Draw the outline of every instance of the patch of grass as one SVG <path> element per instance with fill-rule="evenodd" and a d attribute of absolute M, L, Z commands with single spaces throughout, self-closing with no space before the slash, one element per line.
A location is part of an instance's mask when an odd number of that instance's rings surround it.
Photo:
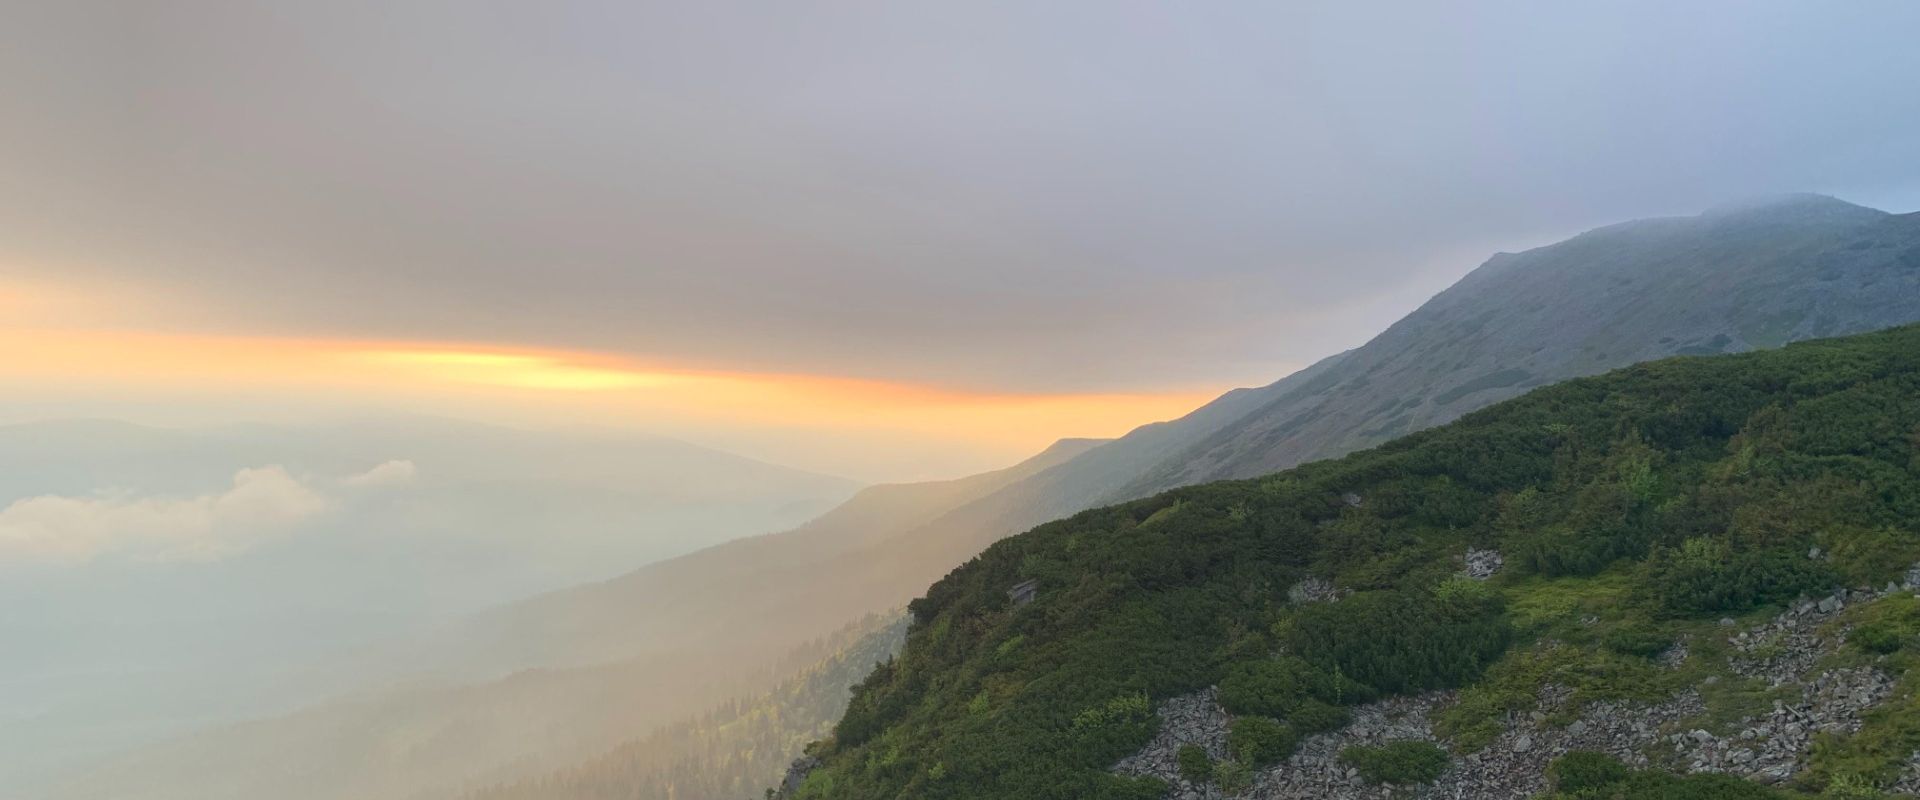
<path fill-rule="evenodd" d="M 1647 658 L 1654 658 L 1672 646 L 1677 639 L 1672 631 L 1662 626 L 1647 621 L 1631 621 L 1626 623 L 1609 627 L 1598 635 L 1601 644 L 1609 650 L 1619 654 Z"/>
<path fill-rule="evenodd" d="M 1911 593 L 1900 593 L 1851 609 L 1844 619 L 1853 625 L 1848 644 L 1867 652 L 1884 655 L 1906 650 L 1911 652 L 1920 649 L 1920 598 Z"/>
<path fill-rule="evenodd" d="M 1625 781 L 1631 776 L 1631 770 L 1617 759 L 1607 754 L 1587 751 L 1572 751 L 1560 757 L 1549 765 L 1547 774 L 1556 790 L 1562 792 L 1575 792 L 1606 787 Z"/>
<path fill-rule="evenodd" d="M 1706 773 L 1682 776 L 1654 770 L 1647 770 L 1633 773 L 1621 780 L 1577 791 L 1558 792 L 1546 796 L 1547 800 L 1786 800 L 1790 795 L 1768 787 L 1726 774 Z"/>
<path fill-rule="evenodd" d="M 1255 716 L 1244 716 L 1236 719 L 1232 722 L 1228 738 L 1229 748 L 1236 760 L 1257 767 L 1263 767 L 1277 762 L 1290 756 L 1298 745 L 1299 734 L 1290 726 L 1270 718 Z"/>
<path fill-rule="evenodd" d="M 1288 724 L 1303 736 L 1332 731 L 1345 727 L 1352 717 L 1346 708 L 1310 699 L 1297 706 L 1287 720 Z"/>
<path fill-rule="evenodd" d="M 1604 700 L 1638 700 L 1652 702 L 1669 697 L 1678 686 L 1677 676 L 1644 660 L 1586 647 L 1554 643 L 1511 653 L 1489 669 L 1484 680 L 1461 691 L 1457 702 L 1438 716 L 1436 730 L 1467 751 L 1482 749 L 1500 734 L 1509 715 L 1531 711 L 1537 706 L 1541 687 L 1559 685 L 1573 691 L 1566 713 L 1573 714 L 1589 702 Z"/>
<path fill-rule="evenodd" d="M 1235 796 L 1252 787 L 1253 771 L 1250 765 L 1236 759 L 1228 759 L 1215 763 L 1213 772 L 1216 786 L 1226 795 Z"/>
<path fill-rule="evenodd" d="M 1772 707 L 1775 700 L 1785 700 L 1798 694 L 1798 686 L 1770 687 L 1766 681 L 1727 674 L 1712 682 L 1701 681 L 1697 687 L 1707 711 L 1706 718 L 1695 725 L 1715 732 L 1728 733 L 1742 720 L 1767 713 Z"/>
<path fill-rule="evenodd" d="M 1355 768 L 1364 779 L 1375 784 L 1413 784 L 1430 783 L 1444 773 L 1450 761 L 1447 752 L 1430 742 L 1407 740 L 1391 742 L 1378 746 L 1350 746 L 1342 750 L 1339 756 L 1341 762 Z"/>
<path fill-rule="evenodd" d="M 1188 744 L 1180 747 L 1175 757 L 1181 778 L 1194 783 L 1206 783 L 1212 780 L 1214 763 L 1204 749 L 1196 745 Z"/>
<path fill-rule="evenodd" d="M 1849 736 L 1822 734 L 1815 739 L 1806 770 L 1799 780 L 1808 789 L 1822 791 L 1836 784 L 1884 787 L 1897 780 L 1906 768 L 1907 761 L 1920 746 L 1920 696 L 1915 690 L 1913 675 L 1909 673 L 1886 702 L 1865 715 L 1861 731 Z"/>
<path fill-rule="evenodd" d="M 1822 734 L 1815 739 L 1807 769 L 1799 778 L 1803 786 L 1816 791 L 1851 791 L 1859 786 L 1873 789 L 1889 785 L 1902 775 L 1912 754 L 1920 750 L 1920 668 L 1920 648 L 1913 639 L 1920 634 L 1920 599 L 1907 592 L 1849 609 L 1834 625 L 1854 624 L 1851 646 L 1832 659 L 1860 664 L 1868 663 L 1899 677 L 1891 696 L 1863 717 L 1861 730 L 1851 735 Z M 1859 639 L 1861 630 L 1877 630 L 1898 645 L 1885 653 L 1876 652 Z"/>
<path fill-rule="evenodd" d="M 1620 613 L 1633 589 L 1633 577 L 1629 568 L 1620 567 L 1594 576 L 1549 578 L 1531 577 L 1513 581 L 1506 588 L 1508 614 L 1516 629 L 1524 634 L 1563 633 L 1577 631 L 1580 618 L 1588 616 L 1610 616 Z"/>

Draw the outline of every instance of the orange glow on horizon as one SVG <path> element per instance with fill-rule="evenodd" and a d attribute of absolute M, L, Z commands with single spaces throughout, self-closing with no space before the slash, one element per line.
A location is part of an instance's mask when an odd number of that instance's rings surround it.
<path fill-rule="evenodd" d="M 611 355 L 470 344 L 276 338 L 40 328 L 0 328 L 0 382 L 36 387 L 135 393 L 144 391 L 273 393 L 345 395 L 356 400 L 409 399 L 464 410 L 502 403 L 543 408 L 557 421 L 579 421 L 583 415 L 602 421 L 650 424 L 662 420 L 802 428 L 884 430 L 1033 451 L 1062 436 L 1110 437 L 1147 422 L 1180 416 L 1212 398 L 1217 391 L 1040 394 L 968 391 L 916 384 L 824 376 L 702 370 L 643 364 Z"/>

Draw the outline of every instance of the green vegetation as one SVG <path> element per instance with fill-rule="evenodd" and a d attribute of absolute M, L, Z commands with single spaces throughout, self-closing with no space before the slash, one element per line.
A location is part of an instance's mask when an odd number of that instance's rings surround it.
<path fill-rule="evenodd" d="M 1595 789 L 1619 783 L 1631 776 L 1631 770 L 1618 760 L 1606 754 L 1587 751 L 1572 751 L 1555 760 L 1548 768 L 1548 778 L 1555 790 L 1562 793 L 1572 793 L 1590 789 Z"/>
<path fill-rule="evenodd" d="M 1874 665 L 1898 678 L 1890 698 L 1864 716 L 1861 729 L 1852 735 L 1822 734 L 1816 739 L 1806 772 L 1799 779 L 1809 789 L 1821 791 L 1823 797 L 1879 797 L 1878 790 L 1900 779 L 1913 753 L 1920 752 L 1920 599 L 1911 594 L 1896 594 L 1848 610 L 1839 624 L 1853 626 L 1847 637 L 1852 651 L 1839 657 Z"/>
<path fill-rule="evenodd" d="M 1251 787 L 1253 780 L 1252 767 L 1245 762 L 1234 759 L 1229 759 L 1216 764 L 1214 768 L 1215 785 L 1228 796 L 1236 795 Z"/>
<path fill-rule="evenodd" d="M 1238 664 L 1221 680 L 1219 698 L 1223 707 L 1232 713 L 1290 717 L 1309 702 L 1333 703 L 1364 699 L 1370 695 L 1370 689 L 1335 673 L 1318 669 L 1303 659 L 1294 656 L 1249 661 Z"/>
<path fill-rule="evenodd" d="M 1351 746 L 1342 750 L 1339 756 L 1340 761 L 1356 769 L 1362 778 L 1372 783 L 1401 784 L 1430 783 L 1446 771 L 1450 759 L 1445 751 L 1430 742 L 1408 740 L 1391 742 L 1378 746 Z"/>
<path fill-rule="evenodd" d="M 1887 655 L 1920 646 L 1920 598 L 1913 595 L 1896 595 L 1880 599 L 1854 614 L 1855 625 L 1848 637 L 1849 643 L 1872 654 Z"/>
<path fill-rule="evenodd" d="M 1176 755 L 1176 761 L 1181 777 L 1189 782 L 1204 783 L 1211 781 L 1213 777 L 1214 765 L 1212 760 L 1205 750 L 1197 745 L 1188 744 L 1180 747 Z"/>
<path fill-rule="evenodd" d="M 1658 607 L 1672 615 L 1699 615 L 1722 612 L 1743 612 L 1759 606 L 1780 603 L 1799 595 L 1818 592 L 1835 584 L 1834 576 L 1817 563 L 1800 554 L 1775 550 L 1735 552 L 1729 541 L 1704 537 L 1686 540 L 1680 547 L 1660 550 L 1648 563 L 1648 579 L 1644 584 Z"/>
<path fill-rule="evenodd" d="M 1545 644 L 1530 649 L 1513 651 L 1490 670 L 1484 679 L 1462 691 L 1456 704 L 1441 712 L 1435 728 L 1466 750 L 1477 750 L 1492 741 L 1500 731 L 1505 718 L 1534 710 L 1541 686 L 1551 684 L 1572 689 L 1571 708 L 1576 709 L 1591 701 L 1624 699 L 1659 700 L 1676 688 L 1674 677 L 1645 660 L 1568 644 Z"/>
<path fill-rule="evenodd" d="M 1336 730 L 1345 726 L 1350 720 L 1350 715 L 1344 707 L 1333 705 L 1315 700 L 1308 700 L 1301 703 L 1288 717 L 1289 725 L 1303 736 Z"/>
<path fill-rule="evenodd" d="M 1557 789 L 1548 800 L 1782 800 L 1787 796 L 1763 786 L 1723 774 L 1697 774 L 1681 776 L 1654 770 L 1633 771 L 1611 757 L 1599 753 L 1573 752 L 1562 757 L 1549 766 L 1548 772 Z"/>
<path fill-rule="evenodd" d="M 1920 541 L 1920 326 L 1745 355 L 1671 359 L 1548 387 L 1380 448 L 1251 480 L 1205 484 L 1076 515 L 997 543 L 910 604 L 914 622 L 904 654 L 863 681 L 802 796 L 814 800 L 1156 798 L 1165 787 L 1107 772 L 1155 734 L 1154 703 L 1212 685 L 1241 722 L 1232 770 L 1282 751 L 1266 743 L 1337 723 L 1337 708 L 1399 693 L 1459 687 L 1462 700 L 1437 721 L 1455 747 L 1469 749 L 1488 740 L 1508 713 L 1531 710 L 1544 681 L 1571 688 L 1575 705 L 1599 699 L 1661 699 L 1723 654 L 1709 640 L 1720 616 L 1755 617 L 1800 594 L 1876 577 L 1900 566 L 1875 562 L 1914 552 Z M 1639 773 L 1565 797 L 1760 798 L 1777 794 L 1736 780 Z M 1920 733 L 1913 710 L 1871 719 L 1860 735 L 1822 745 L 1832 775 L 1855 775 Z M 1466 547 L 1500 547 L 1508 569 L 1485 583 L 1454 577 Z M 1357 758 L 1387 765 L 1381 775 L 1418 777 L 1435 759 L 1398 751 Z M 1290 602 L 1287 590 L 1310 576 L 1341 588 L 1338 602 Z M 1649 657 L 1684 635 L 1697 644 L 1685 670 L 1662 670 Z M 1706 699 L 1717 715 L 1765 698 L 1741 684 Z M 1031 577 L 1042 582 L 1038 601 L 1012 605 L 1006 588 Z M 1904 623 L 1888 620 L 1858 648 L 1890 647 Z M 1908 675 L 1897 704 L 1914 702 Z M 1836 555 L 1830 560 L 1806 557 L 1814 546 Z"/>
<path fill-rule="evenodd" d="M 1299 735 L 1288 725 L 1266 717 L 1245 716 L 1234 719 L 1229 730 L 1229 746 L 1236 760 L 1260 767 L 1271 765 L 1291 755 L 1298 743 Z"/>

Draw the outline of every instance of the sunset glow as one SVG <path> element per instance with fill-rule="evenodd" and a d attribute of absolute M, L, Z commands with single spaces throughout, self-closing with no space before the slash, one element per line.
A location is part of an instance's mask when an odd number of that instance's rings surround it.
<path fill-rule="evenodd" d="M 1144 423 L 1178 416 L 1218 393 L 1215 389 L 1150 393 L 1058 394 L 990 392 L 830 376 L 719 371 L 643 364 L 612 355 L 464 343 L 390 342 L 226 336 L 44 328 L 0 329 L 0 381 L 37 390 L 212 392 L 237 389 L 298 394 L 350 391 L 361 397 L 437 404 L 452 412 L 482 416 L 505 403 L 560 423 L 591 413 L 594 419 L 640 425 L 661 420 L 814 429 L 849 427 L 892 430 L 1020 452 L 1034 450 L 1061 436 L 1112 437 Z"/>

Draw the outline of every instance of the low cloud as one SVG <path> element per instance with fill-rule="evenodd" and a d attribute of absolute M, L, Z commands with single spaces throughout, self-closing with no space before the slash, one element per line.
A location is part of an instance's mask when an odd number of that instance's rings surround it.
<path fill-rule="evenodd" d="M 387 461 L 376 466 L 365 472 L 342 479 L 342 485 L 354 488 L 383 488 L 404 485 L 412 482 L 418 473 L 415 465 L 411 460 L 397 459 Z"/>
<path fill-rule="evenodd" d="M 336 507 L 338 503 L 310 481 L 296 478 L 278 464 L 238 470 L 225 490 L 186 498 L 105 493 L 91 496 L 39 496 L 17 500 L 0 511 L 0 560 L 10 557 L 75 564 L 109 554 L 156 560 L 194 560 L 215 558 L 237 552 L 260 541 L 284 533 Z M 385 488 L 409 483 L 417 472 L 411 461 L 394 460 L 332 483 L 351 488 Z"/>

